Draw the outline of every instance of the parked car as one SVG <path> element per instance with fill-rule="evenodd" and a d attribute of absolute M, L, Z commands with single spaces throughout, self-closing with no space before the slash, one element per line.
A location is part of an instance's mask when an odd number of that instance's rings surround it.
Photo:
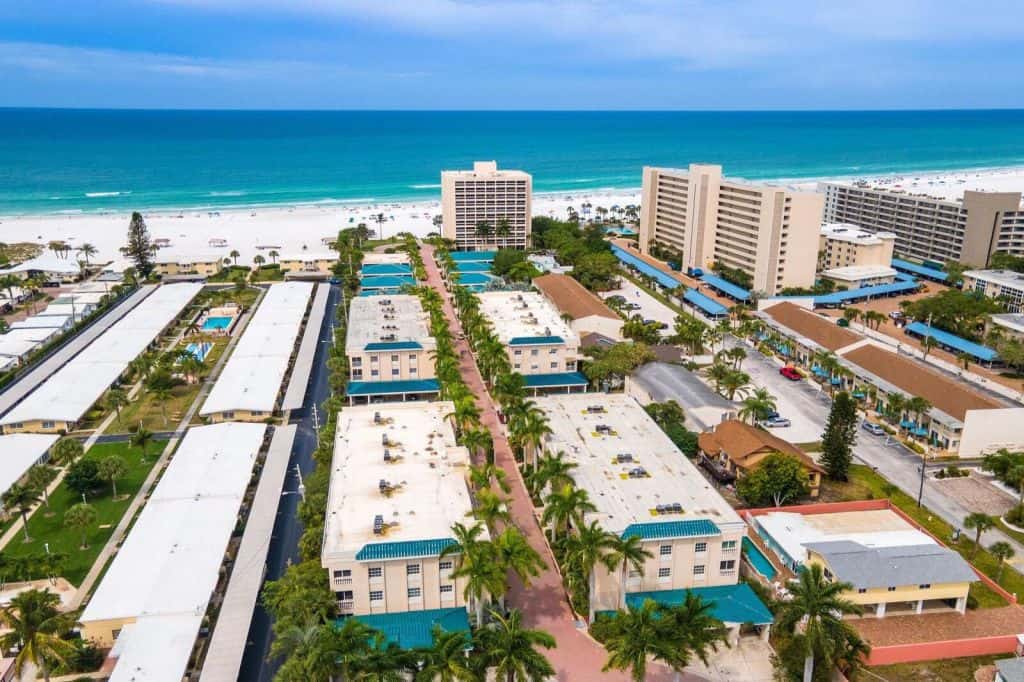
<path fill-rule="evenodd" d="M 786 366 L 787 367 L 782 367 L 779 371 L 780 374 L 786 378 L 792 381 L 800 381 L 803 377 L 796 369 L 792 367 Z"/>
<path fill-rule="evenodd" d="M 873 422 L 872 422 L 866 420 L 862 422 L 862 428 L 873 435 L 880 436 L 885 435 L 886 431 L 879 425 Z"/>
<path fill-rule="evenodd" d="M 777 416 L 778 417 L 763 420 L 757 423 L 763 428 L 783 428 L 791 426 L 791 421 L 785 418 Z"/>
<path fill-rule="evenodd" d="M 903 312 L 897 310 L 889 313 L 889 317 L 894 320 L 902 320 L 905 316 Z"/>
<path fill-rule="evenodd" d="M 636 303 L 631 302 L 625 304 L 622 306 L 624 310 L 638 310 L 642 307 Z"/>

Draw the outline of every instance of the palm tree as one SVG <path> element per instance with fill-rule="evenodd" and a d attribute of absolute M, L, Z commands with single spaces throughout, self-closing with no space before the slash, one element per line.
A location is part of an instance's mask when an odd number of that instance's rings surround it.
<path fill-rule="evenodd" d="M 537 465 L 528 482 L 530 489 L 531 495 L 536 496 L 541 494 L 546 487 L 555 490 L 561 489 L 567 485 L 574 485 L 575 481 L 571 473 L 578 465 L 565 459 L 565 453 L 560 451 L 554 455 L 544 454 L 537 460 Z"/>
<path fill-rule="evenodd" d="M 735 346 L 727 351 L 726 354 L 733 362 L 734 369 L 739 370 L 741 369 L 743 361 L 748 357 L 747 353 L 741 346 Z"/>
<path fill-rule="evenodd" d="M 575 535 L 571 537 L 567 553 L 567 563 L 577 568 L 585 575 L 588 588 L 589 600 L 588 623 L 592 623 L 594 618 L 593 606 L 594 598 L 594 572 L 598 563 L 603 564 L 610 573 L 616 568 L 610 555 L 616 544 L 616 536 L 602 529 L 597 521 L 592 521 L 588 524 L 580 524 L 577 529 Z"/>
<path fill-rule="evenodd" d="M 329 679 L 338 678 L 342 680 L 354 679 L 352 673 L 358 669 L 365 656 L 369 653 L 375 631 L 371 628 L 355 618 L 346 618 L 339 627 L 332 623 L 327 623 L 316 626 L 316 616 L 311 622 L 315 628 L 312 637 L 306 637 L 303 626 L 294 626 L 297 630 L 291 637 L 298 640 L 296 648 L 306 648 L 304 662 L 307 669 L 308 676 L 317 679 Z M 271 650 L 271 656 L 276 658 L 287 654 L 278 643 L 280 637 L 275 637 Z"/>
<path fill-rule="evenodd" d="M 494 483 L 506 494 L 510 492 L 510 487 L 507 481 L 507 476 L 505 471 L 492 463 L 482 465 L 469 467 L 469 476 L 472 487 L 476 490 L 482 490 L 489 487 Z"/>
<path fill-rule="evenodd" d="M 663 616 L 672 639 L 682 636 L 685 642 L 684 650 L 689 654 L 694 654 L 707 666 L 710 653 L 716 651 L 719 643 L 728 644 L 728 630 L 719 619 L 713 616 L 713 603 L 704 601 L 691 593 L 687 593 L 684 603 L 663 607 Z M 684 667 L 688 661 L 683 661 Z"/>
<path fill-rule="evenodd" d="M 462 433 L 461 444 L 469 450 L 471 458 L 475 458 L 478 453 L 483 452 L 488 455 L 487 459 L 491 460 L 491 455 L 493 441 L 489 431 L 483 428 L 475 428 Z M 502 470 L 501 475 L 505 474 Z"/>
<path fill-rule="evenodd" d="M 12 597 L 8 605 L 0 608 L 0 620 L 9 631 L 0 638 L 0 644 L 4 651 L 18 650 L 13 667 L 19 677 L 29 662 L 41 672 L 45 681 L 50 682 L 50 662 L 64 663 L 75 651 L 75 647 L 65 639 L 75 625 L 77 618 L 76 612 L 63 613 L 59 610 L 60 598 L 50 591 L 31 589 Z"/>
<path fill-rule="evenodd" d="M 173 395 L 171 388 L 164 385 L 160 385 L 152 388 L 148 391 L 158 403 L 160 407 L 164 426 L 166 427 L 168 423 L 168 418 L 166 410 L 167 403 Z"/>
<path fill-rule="evenodd" d="M 517 528 L 509 526 L 504 529 L 493 542 L 501 566 L 506 572 L 510 570 L 516 574 L 525 587 L 530 587 L 531 578 L 536 577 L 547 567 L 541 556 L 529 543 Z"/>
<path fill-rule="evenodd" d="M 707 378 L 714 382 L 716 392 L 721 393 L 722 384 L 728 376 L 730 372 L 729 368 L 724 364 L 717 361 L 704 370 L 704 373 Z"/>
<path fill-rule="evenodd" d="M 527 409 L 515 432 L 516 438 L 524 450 L 524 462 L 528 459 L 532 460 L 535 469 L 537 454 L 546 437 L 552 433 L 546 415 L 538 408 L 534 407 Z"/>
<path fill-rule="evenodd" d="M 915 416 L 914 424 L 916 428 L 920 428 L 920 422 L 922 417 L 929 412 L 932 406 L 928 400 L 919 396 L 913 396 L 906 404 L 906 409 Z"/>
<path fill-rule="evenodd" d="M 432 642 L 430 646 L 416 650 L 415 655 L 420 663 L 420 668 L 414 677 L 415 682 L 474 682 L 479 678 L 469 665 L 466 653 L 472 642 L 465 631 L 445 631 L 435 624 L 432 629 Z"/>
<path fill-rule="evenodd" d="M 507 682 L 539 682 L 553 676 L 556 672 L 551 664 L 538 648 L 551 649 L 556 646 L 556 640 L 548 632 L 523 628 L 521 611 L 513 609 L 506 616 L 494 611 L 490 612 L 492 620 L 488 625 L 477 631 L 477 648 L 481 653 L 482 664 L 488 669 L 494 669 L 495 678 Z"/>
<path fill-rule="evenodd" d="M 142 448 L 142 461 L 145 461 L 147 446 L 154 438 L 154 434 L 144 427 L 141 421 L 131 437 L 130 442 L 133 446 Z"/>
<path fill-rule="evenodd" d="M 620 608 L 624 608 L 628 573 L 630 569 L 635 570 L 642 573 L 646 561 L 653 557 L 653 553 L 643 547 L 641 538 L 637 535 L 630 535 L 626 537 L 613 536 L 614 542 L 608 554 L 608 560 L 612 567 L 618 567 L 620 571 L 619 602 Z"/>
<path fill-rule="evenodd" d="M 900 422 L 907 403 L 906 399 L 902 394 L 893 392 L 886 395 L 886 415 L 894 424 Z"/>
<path fill-rule="evenodd" d="M 37 491 L 41 494 L 45 506 L 49 509 L 49 505 L 47 488 L 54 476 L 54 472 L 52 468 L 44 464 L 40 464 L 30 468 L 26 476 L 26 483 L 28 487 Z"/>
<path fill-rule="evenodd" d="M 476 236 L 486 244 L 493 232 L 493 228 L 488 221 L 479 221 L 475 227 Z"/>
<path fill-rule="evenodd" d="M 473 396 L 467 396 L 454 402 L 454 411 L 444 416 L 453 420 L 459 432 L 462 433 L 478 423 L 481 412 Z"/>
<path fill-rule="evenodd" d="M 110 482 L 112 487 L 112 496 L 116 500 L 117 496 L 116 481 L 126 475 L 128 471 L 128 467 L 124 459 L 116 455 L 112 455 L 100 461 L 98 467 L 99 475 Z"/>
<path fill-rule="evenodd" d="M 502 218 L 497 221 L 495 229 L 495 235 L 502 239 L 502 246 L 507 247 L 508 238 L 511 234 L 512 230 L 509 222 L 506 218 Z"/>
<path fill-rule="evenodd" d="M 404 650 L 395 642 L 388 642 L 385 634 L 377 631 L 373 638 L 371 646 L 358 664 L 356 679 L 368 682 L 404 682 L 408 679 L 407 674 L 415 671 L 415 658 L 413 652 Z"/>
<path fill-rule="evenodd" d="M 383 240 L 384 238 L 383 225 L 386 221 L 385 213 L 379 213 L 372 218 L 377 223 L 378 227 L 378 233 L 377 238 Z"/>
<path fill-rule="evenodd" d="M 0 276 L 0 289 L 5 290 L 13 305 L 15 299 L 14 292 L 14 288 L 21 288 L 22 280 L 15 275 L 11 274 Z"/>
<path fill-rule="evenodd" d="M 276 260 L 279 255 L 280 255 L 278 251 L 276 250 L 270 250 L 268 254 L 272 260 L 272 264 L 276 264 Z"/>
<path fill-rule="evenodd" d="M 254 263 L 256 266 L 257 271 L 261 269 L 262 264 L 264 264 L 266 260 L 264 256 L 257 254 L 254 258 Z"/>
<path fill-rule="evenodd" d="M 64 437 L 53 446 L 50 460 L 54 465 L 62 467 L 67 465 L 74 461 L 84 453 L 84 449 L 82 443 L 77 439 L 70 437 Z"/>
<path fill-rule="evenodd" d="M 996 523 L 994 518 L 982 512 L 973 512 L 965 517 L 963 523 L 965 528 L 975 530 L 975 544 L 972 550 L 970 558 L 974 559 L 980 546 L 980 538 L 983 533 L 995 527 Z"/>
<path fill-rule="evenodd" d="M 229 257 L 232 259 L 233 265 L 237 266 L 237 260 L 240 256 L 241 255 L 238 250 L 233 250 L 229 253 Z"/>
<path fill-rule="evenodd" d="M 721 388 L 729 400 L 734 400 L 736 393 L 746 393 L 750 386 L 750 376 L 745 372 L 734 370 L 729 370 L 727 374 L 721 382 Z"/>
<path fill-rule="evenodd" d="M 483 551 L 479 548 L 487 542 L 480 539 L 486 530 L 479 521 L 468 527 L 456 521 L 451 530 L 454 542 L 442 550 L 439 557 L 460 556 L 458 568 L 452 573 L 453 577 L 464 577 L 468 578 L 464 592 L 464 598 L 475 606 L 478 626 L 483 621 L 483 597 L 491 592 L 487 589 L 491 586 L 495 567 L 483 560 Z M 504 574 L 499 578 L 504 582 Z"/>
<path fill-rule="evenodd" d="M 749 416 L 751 425 L 758 420 L 767 418 L 769 414 L 776 409 L 776 399 L 764 388 L 756 388 L 752 394 L 745 397 L 741 403 L 741 408 L 737 413 L 741 420 L 746 421 Z"/>
<path fill-rule="evenodd" d="M 661 609 L 655 601 L 648 599 L 639 607 L 617 612 L 604 643 L 608 653 L 608 658 L 602 670 L 629 670 L 633 681 L 642 682 L 646 677 L 648 658 L 659 660 L 677 670 L 686 664 L 679 665 L 689 657 L 684 648 L 671 638 Z"/>
<path fill-rule="evenodd" d="M 568 529 L 569 525 L 578 526 L 582 524 L 584 513 L 596 512 L 596 506 L 589 500 L 589 496 L 585 490 L 566 484 L 560 489 L 547 496 L 542 516 L 542 523 L 549 526 L 551 534 L 551 543 L 554 544 L 560 530 Z"/>
<path fill-rule="evenodd" d="M 84 258 L 87 267 L 90 263 L 89 259 L 98 252 L 96 247 L 90 243 L 84 243 L 78 248 L 78 252 L 82 254 Z"/>
<path fill-rule="evenodd" d="M 488 488 L 483 488 L 476 493 L 474 508 L 465 516 L 472 516 L 483 522 L 487 526 L 491 528 L 495 527 L 496 522 L 500 521 L 505 524 L 511 522 L 511 516 L 507 507 L 507 499 L 495 493 Z"/>
<path fill-rule="evenodd" d="M 778 621 L 785 631 L 792 633 L 798 624 L 802 624 L 805 659 L 803 682 L 812 682 L 816 656 L 820 655 L 828 666 L 834 665 L 837 644 L 851 628 L 841 618 L 845 615 L 861 615 L 862 608 L 842 596 L 843 592 L 851 591 L 854 587 L 851 583 L 825 580 L 821 564 L 809 564 L 789 586 L 791 599 L 783 604 Z"/>
<path fill-rule="evenodd" d="M 39 492 L 29 487 L 15 483 L 0 497 L 4 508 L 9 512 L 17 512 L 21 518 L 23 523 L 24 539 L 28 543 L 31 539 L 28 532 L 27 523 L 27 515 L 40 500 Z"/>
<path fill-rule="evenodd" d="M 97 518 L 97 512 L 93 506 L 85 502 L 81 502 L 74 505 L 67 509 L 64 516 L 64 525 L 73 529 L 77 529 L 81 531 L 81 541 L 80 550 L 88 549 L 87 538 L 87 532 L 90 526 L 94 524 Z"/>
<path fill-rule="evenodd" d="M 925 336 L 921 341 L 922 355 L 922 359 L 926 359 L 931 350 L 937 346 L 937 343 L 933 337 L 929 336 Z"/>
<path fill-rule="evenodd" d="M 127 394 L 123 389 L 117 388 L 111 388 L 107 393 L 104 402 L 107 409 L 111 409 L 116 412 L 118 424 L 121 425 L 121 411 L 129 402 Z"/>
<path fill-rule="evenodd" d="M 997 573 L 996 582 L 999 583 L 1007 561 L 1015 556 L 1015 551 L 1009 543 L 1004 541 L 998 541 L 989 546 L 989 551 L 995 558 L 999 560 L 999 568 Z"/>

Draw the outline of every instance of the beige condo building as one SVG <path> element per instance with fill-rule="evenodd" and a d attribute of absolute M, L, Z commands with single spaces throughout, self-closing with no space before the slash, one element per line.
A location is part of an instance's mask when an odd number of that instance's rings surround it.
<path fill-rule="evenodd" d="M 998 250 L 1024 256 L 1024 211 L 1021 206 L 1021 192 L 1004 192 L 950 189 L 946 192 L 926 193 L 913 193 L 894 187 L 881 187 L 862 182 L 824 182 L 819 186 L 825 195 L 825 218 L 827 222 L 849 223 L 873 232 L 890 232 L 896 234 L 895 251 L 900 255 L 917 259 L 943 262 L 950 260 L 982 267 L 988 265 L 991 254 Z"/>
<path fill-rule="evenodd" d="M 441 556 L 443 549 L 455 542 L 451 529 L 455 523 L 471 524 L 469 517 L 472 507 L 466 479 L 469 451 L 456 443 L 453 427 L 446 416 L 454 410 L 451 401 L 410 404 L 396 403 L 350 407 L 340 412 L 338 416 L 321 560 L 337 598 L 340 615 L 368 618 L 368 623 L 387 629 L 378 618 L 424 611 L 434 622 L 466 621 L 465 579 L 453 577 L 459 556 Z M 425 621 L 423 636 L 429 641 L 430 623 Z"/>
<path fill-rule="evenodd" d="M 852 224 L 825 224 L 821 229 L 819 245 L 819 268 L 823 270 L 853 266 L 891 266 L 896 237 L 894 233 L 887 232 L 871 233 Z"/>
<path fill-rule="evenodd" d="M 529 244 L 531 225 L 532 175 L 519 170 L 498 170 L 496 161 L 476 161 L 472 170 L 443 171 L 441 175 L 442 195 L 442 233 L 445 238 L 455 241 L 457 250 L 487 250 L 501 247 L 524 248 Z M 486 222 L 491 233 L 485 235 L 480 233 L 477 227 Z"/>
<path fill-rule="evenodd" d="M 753 278 L 753 289 L 771 296 L 788 287 L 811 287 L 814 282 L 818 239 L 824 200 L 818 193 L 795 191 L 787 187 L 733 180 L 722 177 L 722 166 L 709 164 L 691 164 L 688 169 L 644 167 L 639 242 L 643 253 L 648 254 L 652 242 L 674 249 L 680 254 L 683 267 L 709 269 L 716 263 L 745 272 Z"/>

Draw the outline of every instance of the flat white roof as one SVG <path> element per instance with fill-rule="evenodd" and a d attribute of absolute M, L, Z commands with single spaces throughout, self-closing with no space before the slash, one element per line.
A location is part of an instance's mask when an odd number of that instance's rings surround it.
<path fill-rule="evenodd" d="M 111 651 L 111 657 L 116 658 L 115 666 L 109 678 L 110 682 L 179 682 L 183 679 L 204 615 L 183 614 L 145 617 L 123 627 Z"/>
<path fill-rule="evenodd" d="M 364 254 L 362 261 L 362 265 L 379 264 L 401 264 L 410 262 L 407 254 L 403 253 L 380 253 L 374 252 Z"/>
<path fill-rule="evenodd" d="M 1000 270 L 990 269 L 988 270 L 969 270 L 964 272 L 963 276 L 981 280 L 1002 286 L 1017 289 L 1024 289 L 1024 274 L 1009 270 Z"/>
<path fill-rule="evenodd" d="M 465 448 L 457 445 L 451 423 L 444 417 L 453 410 L 453 403 L 446 402 L 388 403 L 344 408 L 338 416 L 323 548 L 324 557 L 351 559 L 365 544 L 449 538 L 454 522 L 473 523 L 466 515 L 472 508 L 466 481 L 469 454 Z M 374 518 L 381 515 L 387 528 L 383 534 L 374 534 Z M 397 487 L 388 498 L 380 491 L 381 480 Z M 393 460 L 384 460 L 385 449 Z M 386 435 L 389 445 L 382 444 Z"/>
<path fill-rule="evenodd" d="M 889 232 L 879 232 L 875 233 L 867 231 L 856 225 L 845 223 L 831 223 L 821 226 L 821 235 L 829 239 L 865 245 L 880 244 L 883 239 L 890 240 L 896 240 L 896 234 Z"/>
<path fill-rule="evenodd" d="M 950 202 L 957 202 L 961 200 L 965 191 L 996 192 L 1024 192 L 1024 184 L 1015 168 L 1005 170 L 986 170 L 936 173 L 911 173 L 863 179 L 853 179 L 830 181 L 826 184 L 849 186 L 862 186 L 867 189 L 895 192 L 911 195 L 925 195 L 932 198 Z"/>
<path fill-rule="evenodd" d="M 891 510 L 876 510 L 814 514 L 801 514 L 793 512 L 773 512 L 755 517 L 755 522 L 794 560 L 803 562 L 807 559 L 805 545 L 818 542 L 846 540 L 856 542 L 868 547 L 887 547 L 911 545 L 936 544 L 928 535 L 918 530 Z"/>
<path fill-rule="evenodd" d="M 889 266 L 875 265 L 850 265 L 823 271 L 822 275 L 832 279 L 839 279 L 849 281 L 858 281 L 871 278 L 890 277 L 895 277 L 897 271 Z"/>
<path fill-rule="evenodd" d="M 266 425 L 245 423 L 223 423 L 189 429 L 140 515 L 81 617 L 84 623 L 120 619 L 132 619 L 147 616 L 202 616 L 217 582 L 224 553 L 236 522 L 243 495 L 252 475 L 252 469 L 266 432 Z"/>
<path fill-rule="evenodd" d="M 59 257 L 51 252 L 44 252 L 40 256 L 23 262 L 8 269 L 0 271 L 0 275 L 11 273 L 18 273 L 32 271 L 39 271 L 58 274 L 79 274 L 81 270 L 75 255 L 64 258 Z"/>
<path fill-rule="evenodd" d="M 351 300 L 347 329 L 346 348 L 349 353 L 363 350 L 367 344 L 379 342 L 390 343 L 415 341 L 427 348 L 436 348 L 436 343 L 429 333 L 428 318 L 417 296 L 400 294 L 398 295 L 358 297 Z"/>
<path fill-rule="evenodd" d="M 271 285 L 248 324 L 200 411 L 201 415 L 237 410 L 245 410 L 270 412 L 274 409 L 283 379 L 289 364 L 314 285 L 309 282 L 286 282 Z"/>
<path fill-rule="evenodd" d="M 329 260 L 333 261 L 338 260 L 338 252 L 326 251 L 317 252 L 309 251 L 307 252 L 297 252 L 283 253 L 277 257 L 277 262 L 286 261 L 305 261 L 309 262 L 321 260 Z"/>
<path fill-rule="evenodd" d="M 577 486 L 586 491 L 598 511 L 585 517 L 586 521 L 596 520 L 609 532 L 622 533 L 630 524 L 701 519 L 710 520 L 720 527 L 742 524 L 740 517 L 696 467 L 672 442 L 634 399 L 624 394 L 583 393 L 532 398 L 547 415 L 552 432 L 545 444 L 546 450 L 553 453 L 564 452 L 567 460 L 578 464 L 573 473 Z M 659 515 L 654 513 L 656 506 L 681 503 L 682 514 Z M 628 472 L 642 466 L 649 477 L 630 478 Z M 618 455 L 632 455 L 632 461 L 620 463 L 616 461 Z M 611 426 L 611 433 L 598 433 L 598 425 Z M 588 412 L 588 408 L 602 406 L 603 412 Z"/>
<path fill-rule="evenodd" d="M 507 345 L 513 338 L 554 336 L 561 337 L 569 346 L 578 347 L 579 343 L 578 336 L 561 317 L 561 313 L 548 299 L 536 292 L 495 291 L 478 293 L 481 313 L 491 322 L 500 341 Z"/>
<path fill-rule="evenodd" d="M 0 425 L 36 420 L 77 421 L 127 367 L 174 319 L 201 289 L 203 285 L 192 283 L 160 285 L 153 293 L 96 339 L 0 419 Z"/>
<path fill-rule="evenodd" d="M 992 323 L 997 325 L 1020 333 L 1024 333 L 1024 314 L 1018 313 L 1013 314 L 998 314 L 990 316 Z"/>
<path fill-rule="evenodd" d="M 21 358 L 40 345 L 40 341 L 21 338 L 4 338 L 10 336 L 10 331 L 9 333 L 0 337 L 0 356 L 4 356 L 14 358 Z"/>
<path fill-rule="evenodd" d="M 23 320 L 11 323 L 10 327 L 12 330 L 21 329 L 36 329 L 40 328 L 49 329 L 60 329 L 72 323 L 72 317 L 69 315 L 36 315 Z"/>
<path fill-rule="evenodd" d="M 52 338 L 62 331 L 57 327 L 44 327 L 37 325 L 32 326 L 13 328 L 0 337 L 0 344 L 8 343 L 27 342 L 31 342 L 42 343 Z"/>
<path fill-rule="evenodd" d="M 58 435 L 30 434 L 13 434 L 9 435 L 0 435 L 0 495 L 4 494 L 15 483 L 34 465 L 41 459 L 58 439 Z"/>
<path fill-rule="evenodd" d="M 154 258 L 154 263 L 159 264 L 182 264 L 205 263 L 213 263 L 222 261 L 226 256 L 226 254 L 212 253 L 201 253 L 191 252 L 170 248 L 163 248 L 159 250 Z"/>
<path fill-rule="evenodd" d="M 448 170 L 442 171 L 442 176 L 453 176 L 457 179 L 462 180 L 476 180 L 509 179 L 515 180 L 528 179 L 532 176 L 524 171 L 518 170 L 512 170 L 498 169 L 497 162 L 493 161 L 475 161 L 472 170 Z"/>

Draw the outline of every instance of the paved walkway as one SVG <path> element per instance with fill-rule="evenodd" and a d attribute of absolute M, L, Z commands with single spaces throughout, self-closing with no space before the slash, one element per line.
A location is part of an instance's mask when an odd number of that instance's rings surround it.
<path fill-rule="evenodd" d="M 496 406 L 487 391 L 466 340 L 456 341 L 456 348 L 461 354 L 460 369 L 463 379 L 478 398 L 482 425 L 490 431 L 494 444 L 495 462 L 505 471 L 512 486 L 510 509 L 514 523 L 524 535 L 530 544 L 545 560 L 548 568 L 526 588 L 515 576 L 511 577 L 507 604 L 522 611 L 526 626 L 547 631 L 557 639 L 557 647 L 544 653 L 555 668 L 559 680 L 629 680 L 628 675 L 619 672 L 602 673 L 601 669 L 607 660 L 607 653 L 601 645 L 587 635 L 584 622 L 576 620 L 568 601 L 556 563 L 538 522 L 503 427 L 498 419 Z M 461 328 L 433 258 L 433 247 L 424 244 L 421 249 L 429 285 L 440 293 L 445 300 L 444 311 L 454 335 L 461 334 Z M 647 680 L 674 679 L 697 681 L 705 678 L 686 674 L 676 678 L 659 666 L 652 666 L 647 675 Z"/>
<path fill-rule="evenodd" d="M 1012 633 L 1024 632 L 1024 609 L 1015 606 L 970 610 L 962 615 L 954 612 L 927 614 L 923 616 L 914 615 L 858 618 L 847 620 L 855 629 L 875 647 L 912 643 L 953 640 L 981 637 L 1006 635 Z M 922 618 L 927 618 L 927 627 L 922 627 Z"/>

